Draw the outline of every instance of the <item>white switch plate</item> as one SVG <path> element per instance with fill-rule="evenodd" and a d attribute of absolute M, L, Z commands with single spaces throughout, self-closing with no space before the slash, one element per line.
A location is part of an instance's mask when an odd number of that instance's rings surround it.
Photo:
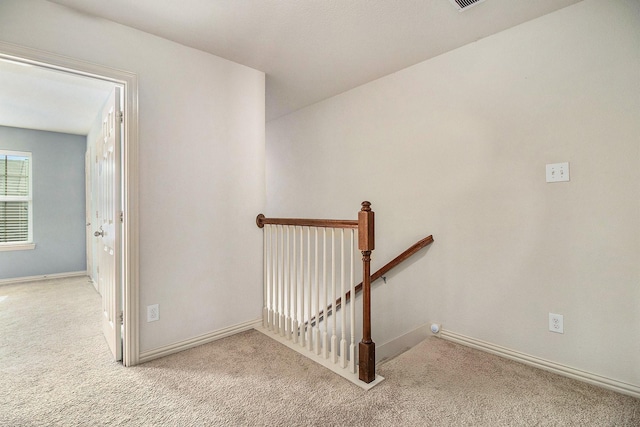
<path fill-rule="evenodd" d="M 570 180 L 569 169 L 569 165 L 568 161 L 563 163 L 547 164 L 546 167 L 546 182 L 565 182 Z"/>

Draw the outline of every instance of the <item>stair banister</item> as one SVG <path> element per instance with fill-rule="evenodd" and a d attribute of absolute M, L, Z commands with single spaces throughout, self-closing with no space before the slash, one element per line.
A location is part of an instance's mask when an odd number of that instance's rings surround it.
<path fill-rule="evenodd" d="M 325 297 L 324 312 L 331 306 L 327 293 L 329 286 L 326 276 L 327 270 L 324 266 L 327 261 L 327 228 L 331 234 L 331 302 L 336 301 L 339 283 L 341 298 L 357 291 L 353 282 L 353 255 L 350 263 L 345 264 L 345 229 L 350 229 L 352 255 L 355 248 L 353 236 L 358 231 L 358 249 L 362 254 L 365 295 L 363 309 L 363 337 L 359 345 L 358 357 L 360 364 L 357 374 L 360 382 L 377 384 L 375 369 L 375 345 L 371 337 L 371 315 L 370 270 L 371 252 L 374 248 L 374 215 L 369 202 L 365 201 L 361 205 L 357 220 L 312 219 L 292 218 L 267 218 L 261 213 L 256 219 L 257 227 L 264 228 L 265 270 L 264 277 L 265 281 L 263 314 L 265 329 L 287 341 L 299 342 L 300 346 L 295 347 L 296 351 L 303 348 L 325 360 L 330 357 L 333 364 L 338 364 L 338 356 L 340 369 L 356 374 L 355 359 L 355 334 L 353 313 L 350 318 L 351 330 L 349 335 L 351 342 L 347 343 L 346 316 L 342 318 L 340 341 L 338 345 L 335 317 L 331 329 L 330 345 L 327 339 L 328 323 L 321 332 L 316 324 L 314 330 L 309 326 L 309 320 L 317 318 L 321 312 L 319 307 L 320 289 L 318 273 L 318 228 L 323 228 L 323 285 Z M 340 280 L 336 283 L 335 247 L 336 229 L 340 229 Z M 347 267 L 351 270 L 349 288 L 344 284 Z M 289 257 L 289 244 L 292 244 L 293 254 Z M 294 233 L 290 243 L 289 236 L 290 227 Z M 314 314 L 312 302 L 314 294 L 316 306 Z M 315 262 L 311 264 L 310 256 L 316 256 Z M 299 256 L 296 251 L 296 242 L 299 243 Z M 299 242 L 297 242 L 296 230 L 299 230 Z M 295 295 L 299 287 L 300 296 Z M 312 235 L 315 242 L 311 246 Z M 292 296 L 294 303 L 288 302 Z M 289 278 L 292 269 L 294 275 Z M 351 356 L 347 362 L 347 353 Z M 310 228 L 315 228 L 313 235 Z"/>
<path fill-rule="evenodd" d="M 264 254 L 263 327 L 262 332 L 269 331 L 271 337 L 281 338 L 280 342 L 299 352 L 304 347 L 307 357 L 314 356 L 316 361 L 366 389 L 380 382 L 383 378 L 375 375 L 375 345 L 371 336 L 371 284 L 390 270 L 433 242 L 433 237 L 429 236 L 417 242 L 371 275 L 371 253 L 375 248 L 374 213 L 369 202 L 365 201 L 361 205 L 357 220 L 282 218 L 267 218 L 261 213 L 256 219 L 257 226 L 264 229 Z M 347 318 L 342 310 L 340 342 L 338 346 L 335 313 L 361 290 L 363 294 L 363 321 L 362 340 L 358 344 L 358 370 L 355 365 L 355 307 L 350 304 L 350 334 L 345 328 Z M 358 232 L 358 249 L 362 255 L 363 281 L 355 287 L 354 275 L 355 255 L 354 234 Z M 336 298 L 337 289 L 336 276 L 336 229 L 340 230 L 340 297 Z M 345 229 L 349 229 L 351 261 L 345 261 Z M 318 228 L 322 228 L 322 270 L 318 270 L 319 238 Z M 331 257 L 327 251 L 328 231 L 330 231 Z M 327 317 L 334 313 L 330 332 Z M 347 267 L 349 271 L 349 289 L 345 285 Z M 328 278 L 328 265 L 327 258 L 331 258 L 331 272 Z M 321 320 L 325 320 L 323 329 L 319 328 Z M 323 305 L 321 311 L 320 302 L 322 294 Z M 313 265 L 310 258 L 315 257 Z M 319 271 L 323 272 L 321 281 Z"/>

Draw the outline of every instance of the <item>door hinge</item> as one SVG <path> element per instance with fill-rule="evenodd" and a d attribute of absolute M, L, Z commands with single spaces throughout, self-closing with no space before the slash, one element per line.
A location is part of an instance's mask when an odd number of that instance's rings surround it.
<path fill-rule="evenodd" d="M 123 223 L 124 221 L 124 213 L 122 210 L 120 213 L 120 222 Z"/>
<path fill-rule="evenodd" d="M 119 111 L 118 114 L 120 122 L 121 123 L 125 122 L 124 121 L 124 115 L 122 111 Z"/>
<path fill-rule="evenodd" d="M 118 317 L 118 318 L 120 325 L 123 325 L 123 321 L 124 317 L 123 315 L 123 311 L 120 311 Z"/>

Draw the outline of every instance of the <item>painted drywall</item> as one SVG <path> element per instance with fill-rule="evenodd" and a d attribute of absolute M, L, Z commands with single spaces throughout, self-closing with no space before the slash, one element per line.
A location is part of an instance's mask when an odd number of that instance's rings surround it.
<path fill-rule="evenodd" d="M 264 169 L 264 73 L 109 21 L 94 18 L 46 1 L 32 0 L 3 0 L 0 4 L 0 40 L 137 73 L 139 90 L 139 163 L 140 309 L 140 351 L 144 352 L 170 345 L 259 318 L 261 314 L 261 235 L 255 224 L 255 216 L 263 209 L 265 200 Z M 160 321 L 146 323 L 146 305 L 159 304 Z"/>
<path fill-rule="evenodd" d="M 398 270 L 387 275 L 387 283 L 376 283 L 373 293 L 373 339 L 381 345 L 431 321 L 441 322 L 444 329 L 629 384 L 640 385 L 640 85 L 640 15 L 638 2 L 621 0 L 587 0 L 479 41 L 267 123 L 267 216 L 355 218 L 361 200 L 370 200 L 376 215 L 376 248 L 373 261 L 374 271 L 425 235 L 434 234 L 435 243 Z M 545 163 L 570 162 L 570 183 L 545 183 Z M 548 332 L 548 312 L 564 314 L 564 334 Z"/>
<path fill-rule="evenodd" d="M 82 136 L 0 126 L 0 149 L 32 152 L 33 239 L 36 246 L 34 250 L 6 251 L 0 252 L 0 279 L 5 279 L 84 271 L 86 267 L 85 250 L 85 189 L 84 166 L 85 140 Z"/>

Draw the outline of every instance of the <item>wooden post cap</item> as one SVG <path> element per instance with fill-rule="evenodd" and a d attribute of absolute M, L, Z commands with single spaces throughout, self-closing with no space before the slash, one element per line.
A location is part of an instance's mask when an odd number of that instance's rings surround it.
<path fill-rule="evenodd" d="M 358 230 L 359 250 L 364 251 L 371 251 L 375 249 L 374 226 L 374 213 L 371 209 L 371 203 L 365 200 L 362 204 L 361 211 L 358 212 Z"/>

